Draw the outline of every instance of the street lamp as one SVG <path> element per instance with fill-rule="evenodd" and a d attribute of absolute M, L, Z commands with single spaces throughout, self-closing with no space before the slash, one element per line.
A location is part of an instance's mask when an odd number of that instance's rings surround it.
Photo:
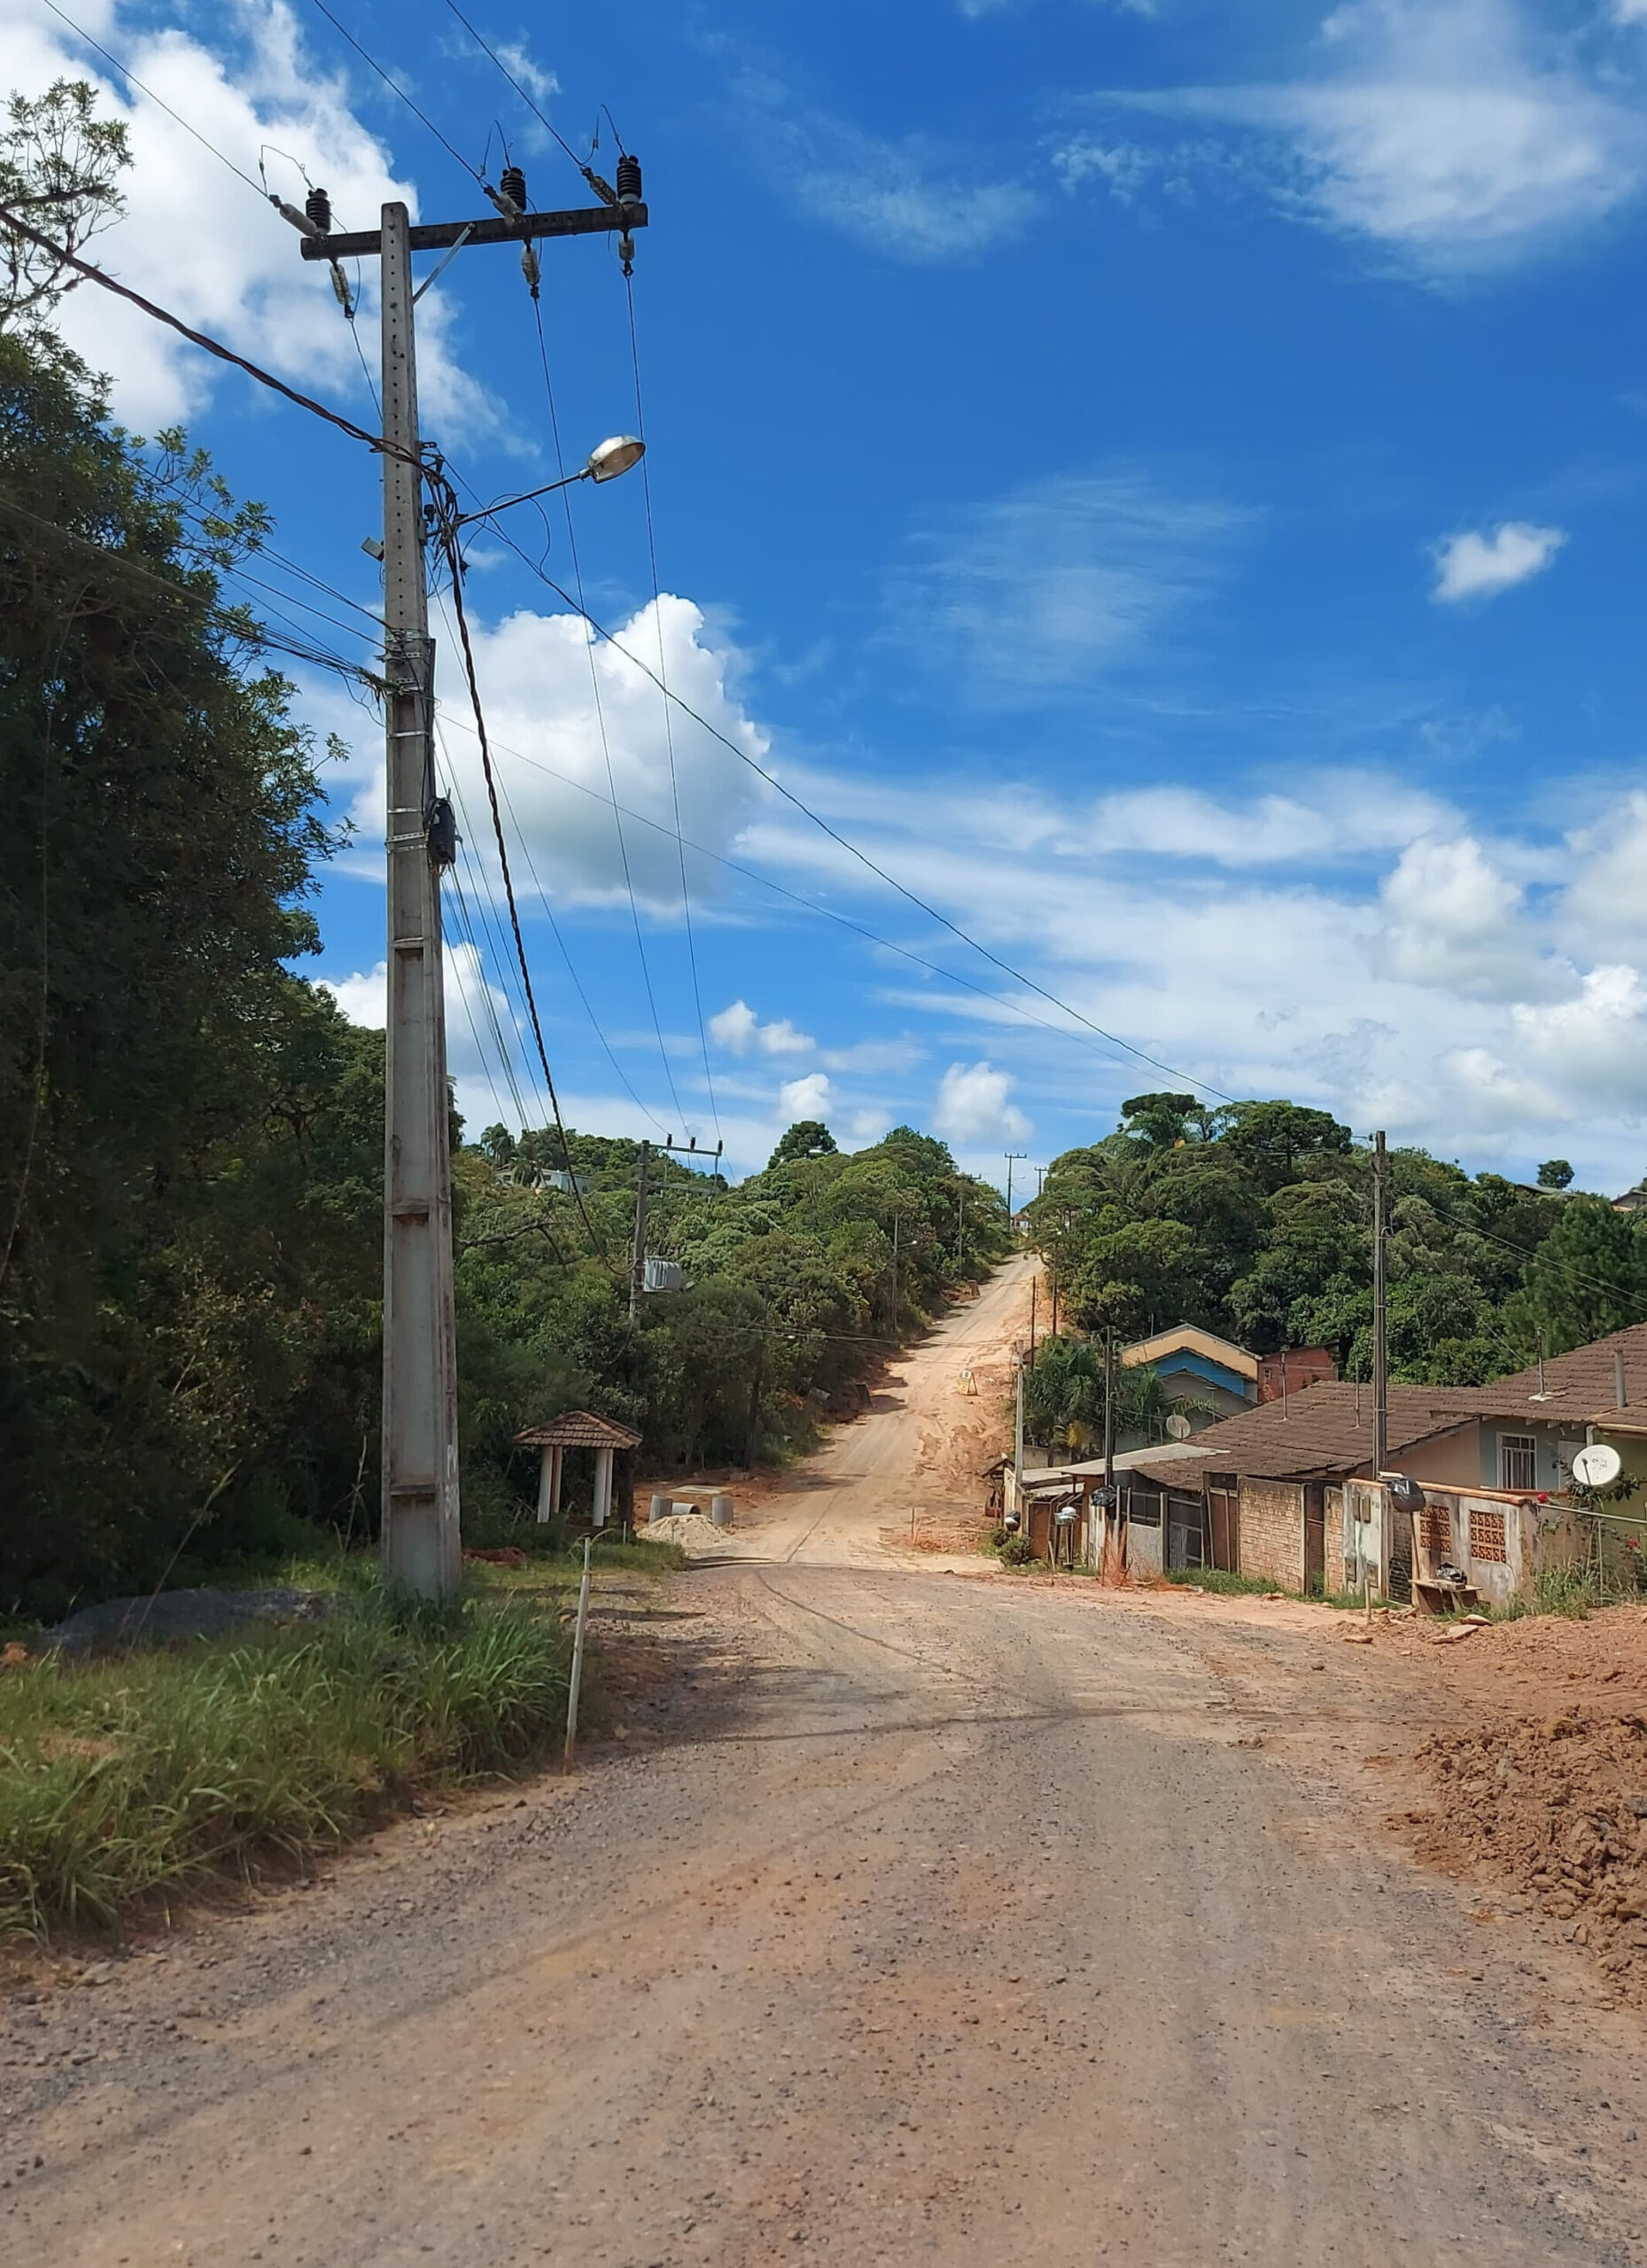
<path fill-rule="evenodd" d="M 616 478 L 633 468 L 645 454 L 646 443 L 636 436 L 620 434 L 603 440 L 592 450 L 585 465 L 576 472 L 540 487 L 458 517 L 455 524 L 459 527 L 492 517 L 503 509 L 537 499 L 587 479 L 600 485 Z"/>

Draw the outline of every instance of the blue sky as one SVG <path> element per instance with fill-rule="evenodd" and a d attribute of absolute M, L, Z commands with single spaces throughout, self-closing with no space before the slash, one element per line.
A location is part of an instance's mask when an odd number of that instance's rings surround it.
<path fill-rule="evenodd" d="M 1099 1038 L 892 890 L 682 714 L 668 742 L 656 686 L 579 624 L 516 555 L 479 532 L 467 587 L 535 982 L 569 1118 L 609 1131 L 695 1133 L 747 1169 L 792 1115 L 824 1115 L 848 1145 L 909 1118 L 998 1179 L 1008 1147 L 1039 1161 L 1109 1129 L 1122 1098 L 1162 1084 L 1294 1098 L 1516 1176 L 1565 1153 L 1591 1185 L 1622 1186 L 1647 1168 L 1647 796 L 1641 547 L 1647 415 L 1647 0 L 951 0 L 520 12 L 464 8 L 568 140 L 610 175 L 615 120 L 643 161 L 653 224 L 638 240 L 634 293 L 662 600 L 655 609 L 640 476 L 576 497 L 576 554 L 590 611 L 836 831 L 1001 961 L 1182 1080 Z M 485 210 L 475 182 L 310 4 L 172 10 L 66 0 L 67 12 L 245 171 L 295 196 L 302 165 L 356 228 L 399 193 L 426 220 Z M 371 408 L 349 326 L 286 225 L 34 0 L 0 0 L 13 83 L 35 89 L 68 61 L 107 85 L 137 151 L 127 218 L 101 241 L 112 269 L 358 418 Z M 377 491 L 366 454 L 82 290 L 63 320 L 140 431 L 184 416 L 236 488 L 274 507 L 278 550 L 369 608 Z M 511 250 L 465 252 L 420 307 L 424 429 L 482 497 L 532 486 L 555 469 L 532 308 Z M 498 886 L 450 625 L 437 612 L 446 756 L 466 814 L 463 905 L 450 903 L 453 1060 L 470 1123 L 542 1115 L 501 930 L 480 910 Z M 338 0 L 333 12 L 491 180 L 504 136 L 540 206 L 586 202 L 579 175 L 445 5 Z M 352 1014 L 381 1014 L 380 727 L 330 680 L 300 672 L 306 715 L 351 747 L 328 787 L 359 833 L 322 884 L 323 974 Z M 544 247 L 544 330 L 566 456 L 636 423 L 626 300 L 610 242 Z M 567 525 L 555 507 L 504 523 L 564 587 L 575 580 Z M 365 617 L 326 597 L 325 643 L 364 656 Z M 693 984 L 672 817 L 678 794 L 698 975 Z M 376 363 L 376 300 L 364 274 L 359 343 Z"/>

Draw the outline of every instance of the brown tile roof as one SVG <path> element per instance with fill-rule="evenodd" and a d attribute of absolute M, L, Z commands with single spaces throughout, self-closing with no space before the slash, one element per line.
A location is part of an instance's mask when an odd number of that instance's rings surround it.
<path fill-rule="evenodd" d="M 628 1449 L 640 1446 L 642 1437 L 639 1431 L 587 1411 L 567 1412 L 546 1425 L 524 1430 L 513 1438 L 517 1446 Z"/>
<path fill-rule="evenodd" d="M 1466 1398 L 1485 1414 L 1511 1414 L 1536 1420 L 1604 1423 L 1616 1410 L 1615 1355 L 1624 1355 L 1627 1407 L 1620 1415 L 1626 1422 L 1647 1422 L 1647 1324 L 1636 1324 L 1544 1363 L 1544 1400 L 1539 1401 L 1540 1381 L 1537 1365 L 1462 1395 L 1447 1394 L 1449 1401 Z"/>
<path fill-rule="evenodd" d="M 1371 1464 L 1372 1456 L 1372 1399 L 1370 1386 L 1346 1381 L 1322 1381 L 1286 1398 L 1236 1415 L 1196 1433 L 1193 1445 L 1203 1471 L 1224 1471 L 1270 1478 L 1309 1478 L 1352 1472 Z M 1479 1414 L 1473 1405 L 1462 1406 L 1467 1390 L 1394 1385 L 1388 1389 L 1390 1456 Z"/>

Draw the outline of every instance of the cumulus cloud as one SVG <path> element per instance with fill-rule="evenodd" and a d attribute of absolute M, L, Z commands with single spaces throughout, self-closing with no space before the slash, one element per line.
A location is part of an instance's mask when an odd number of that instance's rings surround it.
<path fill-rule="evenodd" d="M 1533 955 L 1522 920 L 1524 890 L 1495 866 L 1479 843 L 1466 835 L 1449 842 L 1426 838 L 1408 847 L 1382 882 L 1382 959 L 1389 973 L 1407 983 L 1507 998 L 1527 987 Z"/>
<path fill-rule="evenodd" d="M 938 1135 L 955 1144 L 969 1146 L 995 1142 L 1007 1143 L 1027 1139 L 1032 1130 L 1031 1122 L 1009 1099 L 1015 1082 L 1011 1075 L 994 1068 L 986 1059 L 968 1064 L 952 1063 L 940 1079 L 932 1120 Z"/>
<path fill-rule="evenodd" d="M 1094 98 L 1101 107 L 1220 128 L 1247 140 L 1237 165 L 1222 162 L 1226 179 L 1255 184 L 1285 212 L 1372 243 L 1429 274 L 1453 275 L 1503 266 L 1620 212 L 1638 199 L 1647 181 L 1647 115 L 1609 57 L 1590 56 L 1522 0 L 1351 0 L 1326 14 L 1296 76 L 1275 82 Z M 1142 163 L 1204 173 L 1206 153 L 1191 147 L 1169 155 L 1146 150 Z M 1105 146 L 1076 136 L 1063 160 L 1067 178 L 1086 148 Z"/>
<path fill-rule="evenodd" d="M 709 1020 L 709 1035 L 718 1045 L 740 1056 L 754 1052 L 781 1055 L 811 1052 L 816 1043 L 786 1018 L 762 1024 L 748 1004 L 740 998 Z"/>
<path fill-rule="evenodd" d="M 151 99 L 104 65 L 35 0 L 0 0 L 9 86 L 35 96 L 61 74 L 89 79 L 100 89 L 100 111 L 128 124 L 134 162 L 124 180 L 127 215 L 98 238 L 94 257 L 122 280 L 284 377 L 342 395 L 364 389 L 355 350 L 324 268 L 302 262 L 293 229 Z M 304 170 L 330 190 L 339 225 L 373 225 L 383 202 L 404 200 L 416 215 L 416 190 L 396 172 L 390 149 L 356 114 L 346 82 L 317 66 L 284 0 L 249 0 L 220 19 L 221 44 L 94 3 L 81 12 L 87 26 L 161 98 L 250 175 L 267 144 L 272 188 L 301 206 Z M 89 284 L 65 300 L 57 321 L 65 337 L 95 368 L 111 373 L 116 412 L 143 431 L 195 415 L 226 377 L 223 369 L 161 326 Z M 419 389 L 430 416 L 485 427 L 495 422 L 486 394 L 458 367 L 446 334 L 446 314 L 437 294 L 420 308 Z M 362 262 L 361 322 L 372 330 L 376 285 Z"/>
<path fill-rule="evenodd" d="M 779 1093 L 780 1115 L 786 1125 L 804 1120 L 825 1118 L 835 1097 L 835 1089 L 829 1077 L 824 1072 L 814 1072 L 781 1084 Z"/>
<path fill-rule="evenodd" d="M 509 822 L 525 845 L 515 878 L 524 902 L 543 890 L 574 902 L 626 902 L 629 887 L 656 917 L 672 920 L 681 913 L 680 858 L 673 832 L 677 788 L 682 835 L 717 856 L 729 850 L 766 793 L 753 772 L 702 726 L 677 710 L 672 723 L 674 786 L 660 688 L 638 664 L 658 669 L 659 635 L 669 687 L 753 759 L 763 757 L 768 743 L 731 690 L 732 649 L 710 641 L 701 609 L 667 593 L 613 628 L 616 644 L 596 640 L 579 617 L 518 610 L 493 624 L 470 617 L 492 750 L 508 796 Z M 438 606 L 436 625 L 444 773 L 456 791 L 461 827 L 476 859 L 494 870 L 486 796 L 456 636 Z M 365 842 L 381 838 L 385 780 L 379 756 L 360 789 L 353 814 Z M 721 869 L 688 850 L 688 880 L 695 904 L 721 889 Z"/>
<path fill-rule="evenodd" d="M 1436 579 L 1431 595 L 1438 603 L 1456 603 L 1489 599 L 1544 571 L 1567 540 L 1565 531 L 1518 521 L 1501 524 L 1489 534 L 1472 531 L 1457 533 L 1435 547 Z"/>
<path fill-rule="evenodd" d="M 510 1119 L 510 1103 L 501 1097 L 497 1082 L 502 1073 L 497 1036 L 499 1030 L 512 1058 L 523 1065 L 527 1058 L 515 1014 L 506 994 L 487 978 L 478 951 L 471 943 L 448 943 L 443 956 L 448 1068 L 457 1091 L 458 1108 L 470 1127 Z M 372 1029 L 384 1029 L 386 1015 L 387 962 L 379 960 L 371 969 L 340 977 L 316 979 L 350 1021 Z"/>
<path fill-rule="evenodd" d="M 887 598 L 893 636 L 947 672 L 961 671 L 983 696 L 1014 704 L 1076 688 L 1143 649 L 1179 614 L 1224 580 L 1236 543 L 1255 524 L 1255 513 L 1221 501 L 1175 495 L 1136 466 L 1114 466 L 1030 482 L 915 538 L 908 563 L 889 579 Z"/>

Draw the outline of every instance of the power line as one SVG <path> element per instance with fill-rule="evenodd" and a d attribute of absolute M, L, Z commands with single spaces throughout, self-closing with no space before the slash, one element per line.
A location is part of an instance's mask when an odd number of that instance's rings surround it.
<path fill-rule="evenodd" d="M 601 195 L 605 188 L 549 120 L 532 97 L 453 0 L 446 0 L 451 12 L 529 108 L 590 185 Z M 603 200 L 610 203 L 615 200 L 607 194 Z"/>
<path fill-rule="evenodd" d="M 536 1047 L 579 1215 L 596 1253 L 610 1266 L 610 1255 L 587 1212 L 573 1171 L 566 1132 L 548 1061 L 520 926 L 471 645 L 462 598 L 461 555 L 448 526 L 441 530 L 451 565 L 454 605 L 473 710 L 511 927 Z"/>
<path fill-rule="evenodd" d="M 483 175 L 462 153 L 404 89 L 325 4 L 323 0 L 310 0 L 312 4 L 346 42 L 477 183 L 485 188 Z"/>
<path fill-rule="evenodd" d="M 285 383 L 206 333 L 198 330 L 170 312 L 21 221 L 9 207 L 0 204 L 0 222 L 50 253 L 85 279 L 92 281 L 172 330 L 198 347 L 377 452 L 403 456 L 408 454 Z"/>
<path fill-rule="evenodd" d="M 83 44 L 97 53 L 128 81 L 253 191 L 261 204 L 267 204 L 267 192 L 203 134 L 141 80 L 129 67 L 71 19 L 55 0 L 45 0 L 45 4 Z"/>
<path fill-rule="evenodd" d="M 870 873 L 978 955 L 1098 1037 L 1129 1055 L 1225 1103 L 1240 1099 L 1143 1050 L 1101 1026 L 991 950 L 883 868 L 681 696 L 523 550 L 504 529 L 495 530 L 533 574 L 597 634 L 658 687 L 664 695 Z M 80 273 L 124 299 L 211 353 L 375 450 L 405 454 L 284 383 L 180 319 L 20 222 L 8 208 L 0 205 L 0 220 Z M 658 1035 L 668 1084 L 674 1090 L 659 1027 Z"/>
<path fill-rule="evenodd" d="M 509 808 L 522 856 L 571 983 L 594 1031 L 627 1094 L 661 1135 L 668 1130 L 634 1087 L 605 1032 L 576 966 L 548 891 L 537 874 L 527 832 L 518 819 L 508 794 L 507 783 L 499 779 L 500 794 Z M 458 730 L 474 732 L 462 719 L 438 710 L 438 723 L 443 719 Z M 437 603 L 449 631 L 452 625 L 442 596 L 437 593 Z M 517 754 L 493 740 L 490 746 L 507 755 Z M 586 790 L 596 801 L 606 804 L 596 789 Z M 453 773 L 453 784 L 462 807 L 462 796 Z"/>
<path fill-rule="evenodd" d="M 1242 1100 L 1148 1052 L 1105 1029 L 996 953 L 890 874 L 675 691 L 519 547 L 504 529 L 494 524 L 494 530 L 537 578 L 566 605 L 577 612 L 602 640 L 660 688 L 664 696 L 884 884 L 996 967 L 1124 1053 L 1224 1102 Z"/>
<path fill-rule="evenodd" d="M 679 781 L 672 728 L 672 714 L 666 690 L 666 666 L 654 520 L 648 461 L 644 451 L 640 461 L 651 578 L 654 620 L 657 639 L 660 682 L 665 685 L 662 709 L 670 777 L 689 973 L 712 1119 L 719 1141 L 721 1131 L 711 1066 L 681 826 Z M 633 282 L 632 276 L 625 275 L 636 413 L 636 434 L 644 445 L 645 429 Z"/>
<path fill-rule="evenodd" d="M 586 636 L 584 642 L 589 662 L 594 714 L 611 796 L 615 826 L 625 885 L 629 902 L 642 982 L 667 1087 L 678 1115 L 684 1120 L 686 1115 L 674 1084 L 663 1033 L 645 945 L 622 820 L 618 812 L 615 778 L 594 641 Z M 557 470 L 563 480 L 564 464 L 539 296 L 534 290 L 532 301 Z M 569 487 L 562 486 L 561 494 L 580 614 L 584 587 Z"/>

